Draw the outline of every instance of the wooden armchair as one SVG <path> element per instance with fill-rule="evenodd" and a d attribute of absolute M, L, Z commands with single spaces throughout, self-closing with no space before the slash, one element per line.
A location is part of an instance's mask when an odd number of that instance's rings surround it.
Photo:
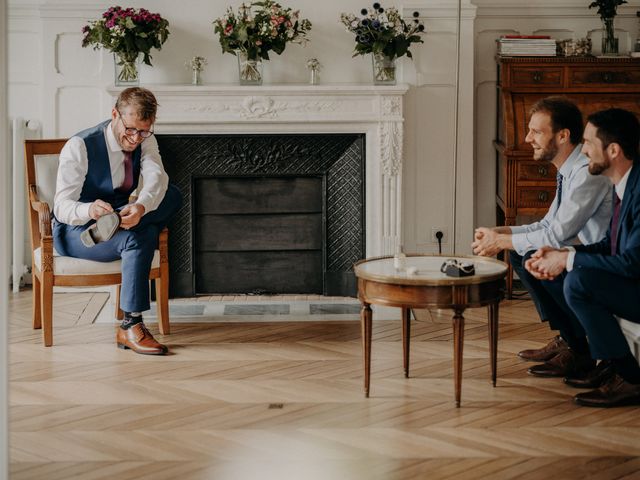
<path fill-rule="evenodd" d="M 110 285 L 117 285 L 116 306 L 116 318 L 123 319 L 123 313 L 119 306 L 121 275 L 121 261 L 99 262 L 63 256 L 59 255 L 53 248 L 52 227 L 52 206 L 54 197 L 59 154 L 66 141 L 64 138 L 53 140 L 25 140 L 26 182 L 28 198 L 32 253 L 33 309 L 33 329 L 43 329 L 44 346 L 53 345 L 52 315 L 53 311 L 53 286 L 82 287 Z M 159 235 L 159 247 L 154 256 L 149 279 L 155 279 L 157 307 L 160 333 L 166 335 L 170 333 L 168 306 L 168 285 L 169 279 L 168 256 L 168 232 L 166 228 Z"/>

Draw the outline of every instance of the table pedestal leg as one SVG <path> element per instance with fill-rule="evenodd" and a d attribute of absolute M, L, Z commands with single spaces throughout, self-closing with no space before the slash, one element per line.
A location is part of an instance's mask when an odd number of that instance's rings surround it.
<path fill-rule="evenodd" d="M 462 373 L 463 352 L 464 334 L 464 320 L 463 313 L 464 309 L 455 309 L 453 318 L 454 334 L 454 371 L 455 393 L 455 397 L 456 407 L 460 408 Z"/>
<path fill-rule="evenodd" d="M 491 364 L 491 375 L 493 386 L 496 387 L 497 373 L 497 356 L 498 334 L 498 311 L 499 305 L 496 301 L 496 303 L 489 304 L 488 311 L 489 309 L 489 323 L 488 321 L 489 329 L 490 354 Z"/>
<path fill-rule="evenodd" d="M 410 322 L 411 318 L 411 309 L 404 307 L 402 309 L 402 330 L 403 352 L 403 362 L 405 379 L 409 377 L 409 359 L 411 330 L 411 326 Z"/>
<path fill-rule="evenodd" d="M 363 349 L 364 371 L 364 388 L 365 396 L 369 398 L 370 382 L 371 349 L 372 329 L 372 310 L 370 304 L 363 302 L 361 310 L 361 321 L 362 341 Z"/>

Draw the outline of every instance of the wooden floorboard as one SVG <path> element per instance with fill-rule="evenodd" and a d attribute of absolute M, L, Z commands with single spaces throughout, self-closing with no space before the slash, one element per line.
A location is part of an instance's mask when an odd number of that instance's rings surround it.
<path fill-rule="evenodd" d="M 543 345 L 552 335 L 539 321 L 529 300 L 517 300 L 501 303 L 498 378 L 496 389 L 489 380 L 486 309 L 467 310 L 461 409 L 454 408 L 451 313 L 447 311 L 417 311 L 412 327 L 411 378 L 403 378 L 400 323 L 396 321 L 374 321 L 372 357 L 371 398 L 365 399 L 362 390 L 362 359 L 359 323 L 347 321 L 309 322 L 175 323 L 170 336 L 156 337 L 170 345 L 173 355 L 151 358 L 115 348 L 113 325 L 91 323 L 107 300 L 103 293 L 55 294 L 54 348 L 42 347 L 41 332 L 31 330 L 31 293 L 27 290 L 10 298 L 10 466 L 12 479 L 226 480 L 263 479 L 512 479 L 640 479 L 640 409 L 633 407 L 603 410 L 575 406 L 571 398 L 577 392 L 556 379 L 540 379 L 527 376 L 528 364 L 516 358 L 517 350 Z"/>

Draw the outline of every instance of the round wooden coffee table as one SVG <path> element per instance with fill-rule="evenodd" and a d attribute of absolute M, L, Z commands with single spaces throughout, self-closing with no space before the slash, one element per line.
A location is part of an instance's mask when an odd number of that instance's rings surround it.
<path fill-rule="evenodd" d="M 394 257 L 390 256 L 367 259 L 356 263 L 354 268 L 358 281 L 358 296 L 361 303 L 361 321 L 364 359 L 364 394 L 369 397 L 370 385 L 371 347 L 372 331 L 372 315 L 371 304 L 376 304 L 401 308 L 404 370 L 405 377 L 409 377 L 410 323 L 410 309 L 415 308 L 445 308 L 453 310 L 455 400 L 457 408 L 460 406 L 464 333 L 464 320 L 463 313 L 466 308 L 488 306 L 489 316 L 488 326 L 490 350 L 492 383 L 496 386 L 497 347 L 498 333 L 498 305 L 504 295 L 504 281 L 507 271 L 507 264 L 491 258 L 471 256 L 409 255 L 406 259 L 406 268 L 398 270 L 394 267 Z M 440 271 L 442 264 L 449 259 L 473 263 L 475 270 L 475 275 L 464 277 L 449 277 Z M 407 269 L 414 270 L 410 267 L 416 268 L 415 274 L 408 274 Z"/>

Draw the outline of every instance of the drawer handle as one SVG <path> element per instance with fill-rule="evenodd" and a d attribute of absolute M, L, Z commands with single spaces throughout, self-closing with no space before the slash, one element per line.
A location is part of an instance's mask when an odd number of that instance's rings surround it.
<path fill-rule="evenodd" d="M 549 196 L 548 192 L 544 191 L 542 191 L 538 193 L 538 200 L 541 202 L 545 202 L 547 201 Z"/>
<path fill-rule="evenodd" d="M 548 174 L 548 168 L 544 166 L 540 166 L 538 169 L 538 172 L 540 176 L 542 176 L 546 177 Z"/>
<path fill-rule="evenodd" d="M 604 72 L 602 76 L 604 82 L 606 83 L 610 83 L 614 81 L 614 76 L 612 73 L 608 72 Z"/>
<path fill-rule="evenodd" d="M 532 78 L 534 82 L 541 82 L 543 77 L 542 72 L 538 71 L 534 72 L 533 71 Z"/>

